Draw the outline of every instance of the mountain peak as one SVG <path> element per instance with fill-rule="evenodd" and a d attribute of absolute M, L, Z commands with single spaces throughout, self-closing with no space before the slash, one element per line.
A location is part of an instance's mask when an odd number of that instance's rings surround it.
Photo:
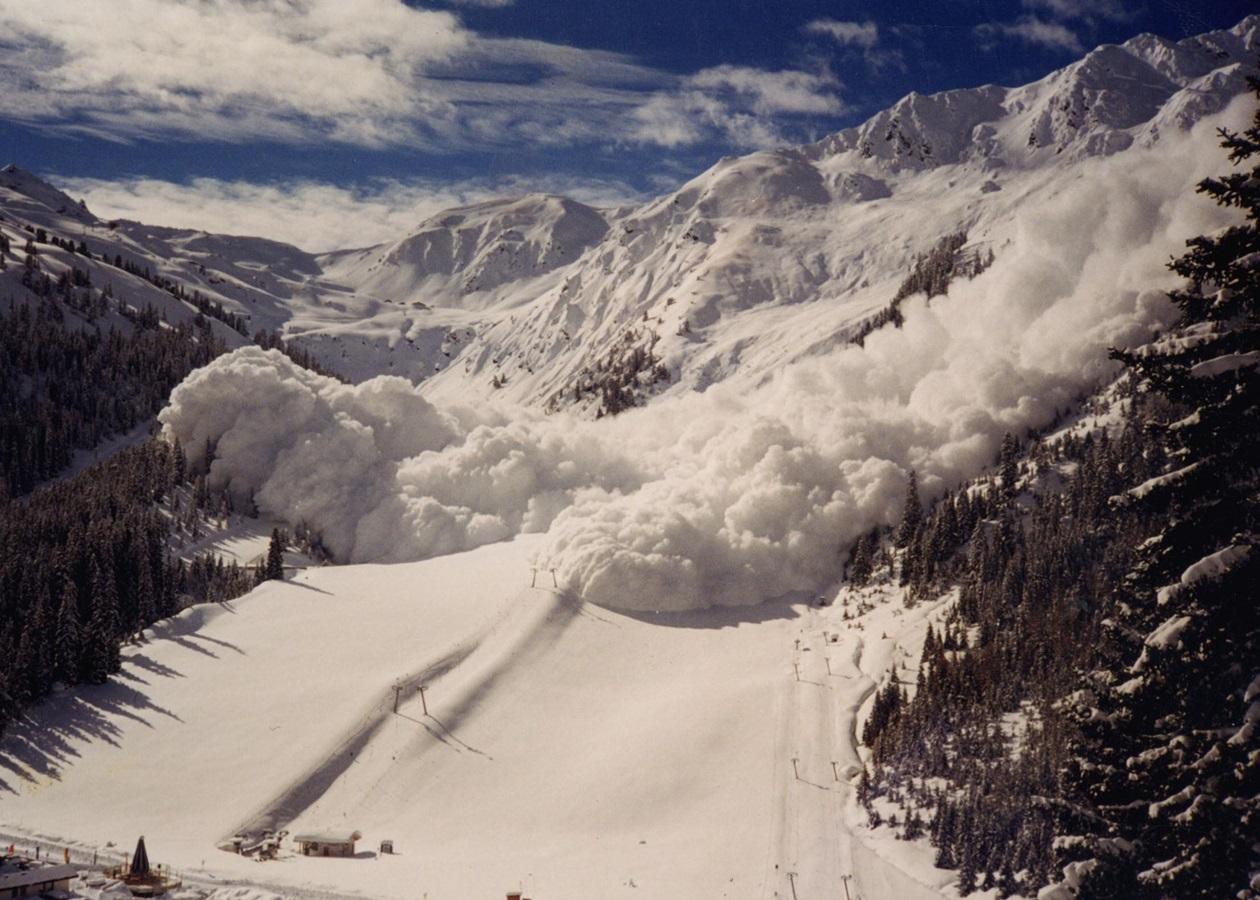
<path fill-rule="evenodd" d="M 94 221 L 95 217 L 89 212 L 83 200 L 76 201 L 47 181 L 13 163 L 9 163 L 0 170 L 0 186 L 23 196 L 56 214 L 67 216 L 84 221 Z"/>
<path fill-rule="evenodd" d="M 600 241 L 608 230 L 608 222 L 599 211 L 568 197 L 547 193 L 532 193 L 521 196 L 494 199 L 446 210 L 428 218 L 411 233 L 397 241 L 369 248 L 339 259 L 338 276 L 355 287 L 378 296 L 404 301 L 422 299 L 433 306 L 464 306 L 468 295 L 491 291 L 515 281 L 537 277 L 574 261 L 589 247 Z"/>
<path fill-rule="evenodd" d="M 1069 156 L 1104 156 L 1128 146 L 1145 131 L 1155 134 L 1165 118 L 1183 128 L 1220 107 L 1210 98 L 1231 95 L 1240 90 L 1247 71 L 1253 71 L 1260 40 L 1260 16 L 1252 15 L 1232 28 L 1174 42 L 1150 33 L 1139 35 L 1122 44 L 1102 44 L 1072 63 L 1032 83 L 1015 89 L 991 85 L 927 94 L 912 92 L 863 123 L 830 136 L 804 150 L 815 159 L 852 153 L 859 165 L 874 165 L 891 172 L 924 170 L 974 159 L 993 166 L 1030 164 L 1046 152 L 1056 156 L 1070 150 Z M 1183 98 L 1169 105 L 1175 95 L 1187 88 L 1200 99 Z"/>

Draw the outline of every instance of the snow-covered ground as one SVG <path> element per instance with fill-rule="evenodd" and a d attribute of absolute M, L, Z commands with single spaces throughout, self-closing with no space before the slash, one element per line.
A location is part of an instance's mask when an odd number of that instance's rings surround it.
<path fill-rule="evenodd" d="M 270 583 L 227 605 L 189 609 L 128 651 L 124 671 L 106 686 L 65 693 L 42 705 L 0 745 L 0 831 L 82 849 L 127 848 L 144 833 L 152 855 L 198 884 L 251 883 L 289 896 L 312 889 L 390 898 L 499 896 L 520 886 L 538 900 L 593 897 L 793 897 L 835 896 L 846 873 L 861 897 L 935 897 L 949 874 L 932 870 L 927 856 L 865 832 L 847 783 L 860 764 L 854 741 L 857 713 L 903 642 L 913 642 L 936 607 L 885 603 L 850 623 L 842 608 L 783 602 L 743 611 L 719 609 L 681 614 L 624 614 L 581 604 L 552 590 L 546 571 L 530 589 L 539 538 L 526 537 L 420 563 L 311 569 L 287 583 Z M 364 834 L 357 859 L 308 859 L 289 852 L 264 864 L 215 848 L 236 833 L 268 829 L 351 827 Z M 377 853 L 382 838 L 395 841 L 395 855 Z M 405 685 L 395 715 L 393 684 Z"/>

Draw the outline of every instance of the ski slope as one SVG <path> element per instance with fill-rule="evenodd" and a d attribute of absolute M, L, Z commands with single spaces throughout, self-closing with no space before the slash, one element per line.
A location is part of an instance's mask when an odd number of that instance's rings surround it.
<path fill-rule="evenodd" d="M 901 640 L 920 634 L 935 606 L 902 613 L 899 603 L 879 606 L 851 628 L 840 608 L 781 603 L 735 612 L 720 609 L 673 615 L 615 613 L 530 585 L 538 538 L 528 537 L 422 563 L 309 569 L 288 583 L 271 583 L 228 605 L 189 609 L 128 651 L 124 671 L 106 686 L 57 695 L 0 744 L 0 831 L 87 849 L 129 845 L 144 833 L 154 856 L 199 883 L 255 884 L 291 897 L 315 890 L 383 898 L 493 897 L 520 886 L 538 900 L 593 897 L 806 897 L 836 896 L 844 874 L 861 897 L 933 897 L 950 876 L 913 857 L 890 862 L 885 845 L 857 825 L 848 780 L 860 765 L 854 742 L 857 715 Z M 343 826 L 362 831 L 359 859 L 315 859 L 293 855 L 263 864 L 215 848 L 235 834 Z M 376 855 L 382 838 L 394 840 L 397 855 Z M 393 709 L 395 683 L 405 684 L 397 714 Z"/>

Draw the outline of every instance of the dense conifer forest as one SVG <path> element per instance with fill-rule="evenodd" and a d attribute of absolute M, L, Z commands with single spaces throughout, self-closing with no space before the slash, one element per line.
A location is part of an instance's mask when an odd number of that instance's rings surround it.
<path fill-rule="evenodd" d="M 252 588 L 256 573 L 205 554 L 183 561 L 171 554 L 171 540 L 179 530 L 195 531 L 199 522 L 222 508 L 227 499 L 206 492 L 202 478 L 187 470 L 182 450 L 158 439 L 116 453 L 108 460 L 0 508 L 0 730 L 26 707 L 46 696 L 55 684 L 101 683 L 120 666 L 119 646 L 153 623 L 194 603 L 227 600 Z"/>
<path fill-rule="evenodd" d="M 159 328 L 156 314 L 136 316 L 130 335 L 116 328 L 68 327 L 65 318 L 71 314 L 60 300 L 48 299 L 32 303 L 13 303 L 0 317 L 0 503 L 23 494 L 67 468 L 76 450 L 92 448 L 111 435 L 126 432 L 157 414 L 173 387 L 193 369 L 211 361 L 227 348 L 209 329 L 190 324 Z"/>
<path fill-rule="evenodd" d="M 89 268 L 78 268 L 75 259 L 95 259 L 85 245 L 38 228 L 32 229 L 24 247 L 21 282 L 25 295 L 0 299 L 0 503 L 24 494 L 67 468 L 76 450 L 91 449 L 110 436 L 126 432 L 158 413 L 172 390 L 190 372 L 227 351 L 229 345 L 215 333 L 210 320 L 220 321 L 243 336 L 248 336 L 247 320 L 170 278 L 157 275 L 119 255 L 98 260 L 169 293 L 198 313 L 190 322 L 171 324 L 151 305 L 137 306 L 115 291 L 114 284 L 94 285 Z M 280 335 L 260 328 L 253 336 L 254 343 L 267 349 L 278 349 L 302 366 L 332 377 L 308 352 L 283 340 Z M 71 256 L 71 267 L 53 278 L 45 269 L 40 248 L 53 245 Z M 0 262 L 14 250 L 6 235 L 0 246 Z"/>
<path fill-rule="evenodd" d="M 1121 420 L 1108 427 L 1068 430 L 1054 441 L 1033 440 L 1024 454 L 1009 435 L 998 461 L 998 476 L 943 498 L 925 515 L 912 481 L 899 529 L 865 536 L 851 549 L 850 581 L 856 588 L 878 579 L 905 584 L 907 604 L 954 590 L 958 595 L 940 631 L 929 630 L 915 677 L 894 671 L 876 695 L 862 737 L 873 753 L 858 790 L 873 822 L 891 824 L 907 839 L 928 835 L 942 867 L 959 869 L 962 894 L 979 889 L 1030 896 L 1054 880 L 1079 898 L 1213 898 L 1258 896 L 1260 861 L 1260 612 L 1256 601 L 1260 491 L 1254 447 L 1260 353 L 1260 165 L 1200 184 L 1200 191 L 1247 214 L 1246 224 L 1187 242 L 1190 251 L 1170 265 L 1188 284 L 1172 295 L 1183 316 L 1177 328 L 1144 347 L 1114 354 L 1126 371 L 1108 401 Z M 1260 156 L 1260 112 L 1244 134 L 1221 133 L 1235 164 Z"/>

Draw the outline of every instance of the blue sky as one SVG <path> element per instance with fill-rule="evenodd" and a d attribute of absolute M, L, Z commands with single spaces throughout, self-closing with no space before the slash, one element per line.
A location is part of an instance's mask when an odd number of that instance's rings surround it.
<path fill-rule="evenodd" d="M 1068 63 L 1093 46 L 1149 31 L 1174 39 L 1234 24 L 1250 11 L 1248 3 L 1165 0 L 938 0 L 932 3 L 796 0 L 266 0 L 0 0 L 0 155 L 57 180 L 104 214 L 246 233 L 265 231 L 315 249 L 381 239 L 448 205 L 529 190 L 563 191 L 590 202 L 611 203 L 655 194 L 705 169 L 722 155 L 809 140 L 862 120 L 910 91 L 930 92 L 991 82 L 1021 85 Z"/>

